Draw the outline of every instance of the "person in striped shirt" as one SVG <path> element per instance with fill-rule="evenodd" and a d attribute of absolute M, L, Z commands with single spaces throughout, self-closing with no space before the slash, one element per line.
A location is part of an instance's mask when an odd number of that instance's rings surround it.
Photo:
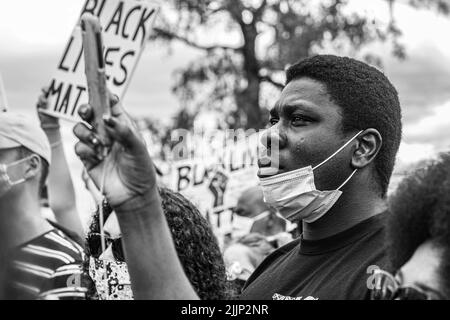
<path fill-rule="evenodd" d="M 40 191 L 45 183 L 51 160 L 51 150 L 46 135 L 36 122 L 25 116 L 11 112 L 0 113 L 0 276 L 0 299 L 85 299 L 90 278 L 82 272 L 82 264 L 84 257 L 83 247 L 75 241 L 71 232 L 43 218 L 40 212 Z"/>

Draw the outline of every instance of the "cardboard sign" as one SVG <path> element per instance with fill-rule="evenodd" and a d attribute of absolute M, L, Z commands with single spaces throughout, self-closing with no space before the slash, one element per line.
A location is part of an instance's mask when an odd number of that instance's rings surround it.
<path fill-rule="evenodd" d="M 99 17 L 103 29 L 104 51 L 108 89 L 122 99 L 126 91 L 142 52 L 147 42 L 158 8 L 155 4 L 152 4 L 145 0 L 86 0 L 79 18 L 87 11 Z M 48 113 L 60 118 L 74 119 L 78 117 L 77 110 L 80 105 L 88 102 L 88 96 L 83 55 L 82 37 L 79 19 L 65 48 L 49 87 L 49 106 Z"/>
<path fill-rule="evenodd" d="M 221 228 L 231 220 L 230 211 L 236 204 L 243 191 L 251 187 L 258 185 L 259 181 L 257 177 L 257 159 L 259 135 L 255 134 L 246 139 L 235 141 L 226 141 L 223 146 L 216 148 L 213 143 L 194 143 L 197 150 L 204 148 L 203 157 L 199 158 L 191 158 L 174 162 L 171 169 L 169 188 L 181 193 L 195 205 L 203 215 L 207 217 L 215 228 Z"/>
<path fill-rule="evenodd" d="M 0 111 L 4 112 L 7 111 L 8 105 L 7 97 L 6 96 L 6 92 L 4 87 L 2 77 L 0 73 Z"/>

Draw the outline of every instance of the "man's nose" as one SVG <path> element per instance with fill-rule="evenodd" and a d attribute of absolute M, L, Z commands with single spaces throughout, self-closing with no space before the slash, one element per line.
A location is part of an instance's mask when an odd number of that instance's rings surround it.
<path fill-rule="evenodd" d="M 262 134 L 261 138 L 261 142 L 262 144 L 267 150 L 276 151 L 285 147 L 286 143 L 286 139 L 284 135 L 280 131 L 278 125 L 276 125 L 270 128 L 269 128 Z"/>

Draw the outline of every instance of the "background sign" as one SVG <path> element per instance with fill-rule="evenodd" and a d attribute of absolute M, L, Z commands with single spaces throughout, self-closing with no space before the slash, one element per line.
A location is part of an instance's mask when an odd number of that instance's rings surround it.
<path fill-rule="evenodd" d="M 195 157 L 173 162 L 169 176 L 168 184 L 170 188 L 182 194 L 194 204 L 211 223 L 214 229 L 227 229 L 231 221 L 231 209 L 236 206 L 238 199 L 243 191 L 258 184 L 257 171 L 257 161 L 259 134 L 254 134 L 246 138 L 237 141 L 231 140 L 223 140 L 220 136 L 217 140 L 224 144 L 219 146 L 213 142 L 200 139 L 193 144 L 196 150 L 203 150 L 199 155 L 193 153 Z"/>
<path fill-rule="evenodd" d="M 104 52 L 106 67 L 107 82 L 109 90 L 123 99 L 125 93 L 141 54 L 147 42 L 158 7 L 146 1 L 132 0 L 121 1 L 117 0 L 86 0 L 79 18 L 87 11 L 99 17 L 103 30 Z M 83 55 L 82 38 L 80 20 L 78 20 L 57 67 L 56 72 L 50 83 L 49 90 L 49 113 L 60 118 L 77 118 L 77 110 L 80 105 L 88 102 L 88 96 Z"/>

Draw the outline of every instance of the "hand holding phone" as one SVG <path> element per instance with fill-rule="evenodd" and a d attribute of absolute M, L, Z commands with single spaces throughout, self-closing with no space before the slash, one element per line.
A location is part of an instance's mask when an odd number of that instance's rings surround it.
<path fill-rule="evenodd" d="M 111 146 L 111 140 L 105 130 L 103 120 L 103 116 L 110 116 L 111 112 L 109 94 L 106 84 L 105 65 L 103 52 L 102 29 L 98 18 L 90 13 L 85 13 L 81 19 L 81 25 L 83 42 L 85 65 L 85 72 L 87 80 L 89 100 L 89 105 L 93 108 L 94 114 L 94 118 L 93 125 L 104 147 L 104 153 L 107 153 Z"/>

